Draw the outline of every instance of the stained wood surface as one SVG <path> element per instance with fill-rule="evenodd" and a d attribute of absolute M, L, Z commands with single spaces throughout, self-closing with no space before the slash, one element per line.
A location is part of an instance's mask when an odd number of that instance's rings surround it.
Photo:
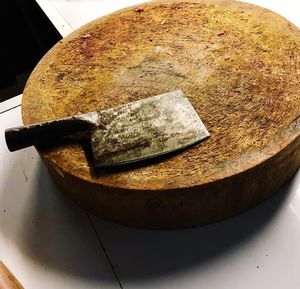
<path fill-rule="evenodd" d="M 12 273 L 3 262 L 0 261 L 0 288 L 3 289 L 24 289 L 24 287 L 23 287 Z"/>
<path fill-rule="evenodd" d="M 22 108 L 23 122 L 27 124 L 106 108 L 177 89 L 182 89 L 193 105 L 211 134 L 209 139 L 191 148 L 163 158 L 121 169 L 94 171 L 91 163 L 88 143 L 69 143 L 49 148 L 38 148 L 41 156 L 60 185 L 82 206 L 103 217 L 127 224 L 145 227 L 182 227 L 202 224 L 222 219 L 250 207 L 268 196 L 290 177 L 300 165 L 299 142 L 299 117 L 300 113 L 299 74 L 300 40 L 299 29 L 282 17 L 270 11 L 253 5 L 232 1 L 159 1 L 125 9 L 89 23 L 61 41 L 46 54 L 30 76 L 23 94 Z"/>

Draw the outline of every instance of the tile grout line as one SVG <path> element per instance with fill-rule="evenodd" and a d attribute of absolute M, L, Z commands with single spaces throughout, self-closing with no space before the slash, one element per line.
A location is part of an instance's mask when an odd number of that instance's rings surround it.
<path fill-rule="evenodd" d="M 60 34 L 63 38 L 74 31 L 74 29 L 70 23 L 66 19 L 55 5 L 48 0 L 36 0 L 41 9 L 45 14 Z"/>
<path fill-rule="evenodd" d="M 2 114 L 16 108 L 20 106 L 21 106 L 21 104 L 17 104 L 19 105 L 16 105 L 12 107 L 6 109 L 2 111 L 0 111 L 0 114 Z"/>
<path fill-rule="evenodd" d="M 117 273 L 115 269 L 111 260 L 110 259 L 106 249 L 103 242 L 102 241 L 99 234 L 98 233 L 94 225 L 88 212 L 86 210 L 85 212 L 92 227 L 96 235 L 98 241 L 109 263 L 112 269 L 114 275 L 117 280 L 118 283 L 121 289 L 124 289 L 119 278 Z"/>

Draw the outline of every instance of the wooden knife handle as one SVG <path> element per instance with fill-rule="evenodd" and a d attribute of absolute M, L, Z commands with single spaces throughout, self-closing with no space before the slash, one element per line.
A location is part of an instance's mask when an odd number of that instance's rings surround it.
<path fill-rule="evenodd" d="M 16 278 L 4 264 L 0 260 L 0 289 L 24 289 L 24 288 L 19 282 Z"/>
<path fill-rule="evenodd" d="M 10 128 L 5 130 L 5 137 L 7 146 L 10 151 L 15 151 L 29 146 L 34 145 L 61 137 L 70 134 L 80 131 L 88 129 L 89 125 L 88 123 L 82 120 L 75 117 L 66 118 L 50 121 L 43 122 L 35 124 L 25 126 L 21 126 Z"/>

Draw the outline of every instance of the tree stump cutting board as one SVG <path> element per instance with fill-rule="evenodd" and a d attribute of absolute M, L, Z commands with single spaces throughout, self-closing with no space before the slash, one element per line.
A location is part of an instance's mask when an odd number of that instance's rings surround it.
<path fill-rule="evenodd" d="M 89 143 L 72 141 L 48 148 L 37 147 L 40 154 L 58 184 L 82 207 L 99 216 L 123 224 L 148 228 L 177 228 L 195 226 L 218 221 L 238 213 L 256 204 L 271 195 L 300 167 L 300 88 L 299 84 L 300 42 L 299 29 L 282 17 L 270 11 L 253 5 L 232 1 L 159 1 L 128 8 L 98 19 L 84 26 L 59 42 L 43 57 L 30 76 L 23 94 L 22 115 L 24 123 L 28 124 L 103 109 L 178 89 L 182 89 L 200 116 L 211 135 L 209 139 L 184 151 L 140 164 L 95 172 L 90 164 Z"/>

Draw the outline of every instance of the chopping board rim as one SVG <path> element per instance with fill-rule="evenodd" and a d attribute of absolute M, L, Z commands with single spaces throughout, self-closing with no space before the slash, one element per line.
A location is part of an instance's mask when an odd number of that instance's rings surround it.
<path fill-rule="evenodd" d="M 166 186 L 161 186 L 155 187 L 157 184 L 157 180 L 152 183 L 148 182 L 144 187 L 142 181 L 138 181 L 137 184 L 130 186 L 127 184 L 123 186 L 121 185 L 116 186 L 114 183 L 106 182 L 108 183 L 103 182 L 99 183 L 97 178 L 86 178 L 83 176 L 78 177 L 77 175 L 72 174 L 64 169 L 61 165 L 57 163 L 50 158 L 43 156 L 42 152 L 37 147 L 37 150 L 42 158 L 48 161 L 53 162 L 55 170 L 62 176 L 66 174 L 73 175 L 71 176 L 93 184 L 94 185 L 100 185 L 111 189 L 143 191 L 151 191 L 155 192 L 160 191 L 180 191 L 188 189 L 194 190 L 193 189 L 211 184 L 217 182 L 222 182 L 228 179 L 245 174 L 260 166 L 264 163 L 276 157 L 281 152 L 288 149 L 293 143 L 300 139 L 300 117 L 293 123 L 277 137 L 281 141 L 277 142 L 273 140 L 261 150 L 258 154 L 253 151 L 253 155 L 250 155 L 238 160 L 231 165 L 231 171 L 229 168 L 226 175 L 222 174 L 223 170 L 221 170 L 215 174 L 213 176 L 210 181 L 198 184 L 186 186 L 180 186 L 180 178 L 178 182 L 178 186 L 174 188 Z M 293 132 L 297 132 L 294 135 Z M 186 178 L 186 176 L 182 178 Z"/>

